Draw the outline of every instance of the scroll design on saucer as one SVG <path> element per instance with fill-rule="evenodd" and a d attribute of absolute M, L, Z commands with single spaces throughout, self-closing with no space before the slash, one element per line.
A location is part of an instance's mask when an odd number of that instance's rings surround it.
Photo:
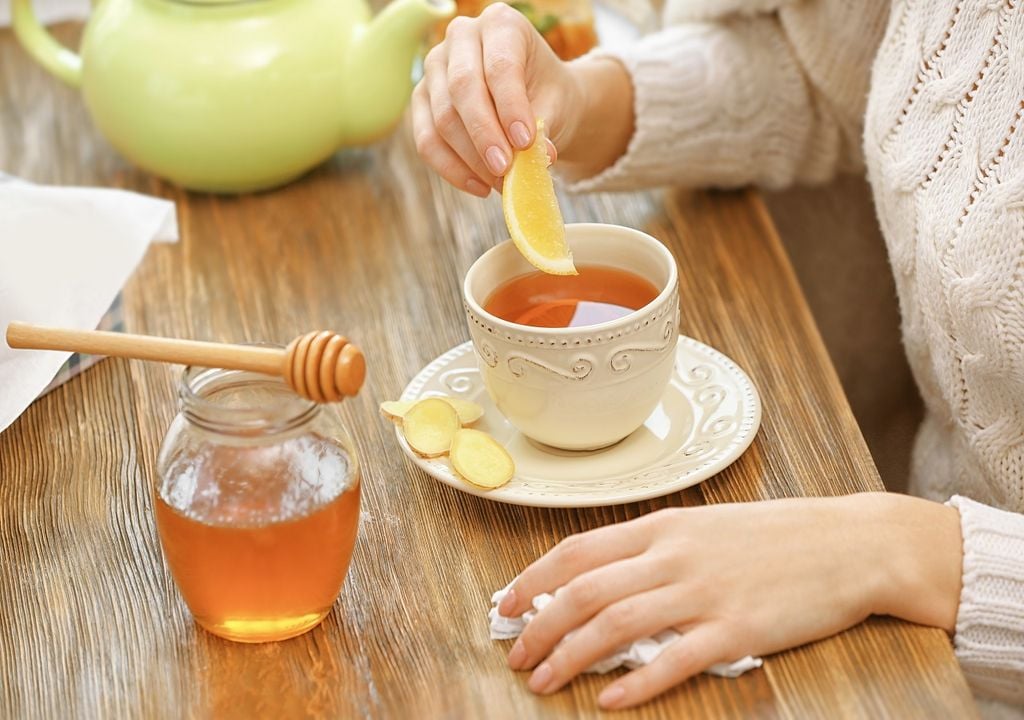
<path fill-rule="evenodd" d="M 736 427 L 737 418 L 729 416 L 720 416 L 716 413 L 725 400 L 727 395 L 726 389 L 720 385 L 709 385 L 696 393 L 693 399 L 694 403 L 701 411 L 697 425 L 697 435 L 701 437 L 714 438 L 730 432 Z"/>
<path fill-rule="evenodd" d="M 474 369 L 454 370 L 448 371 L 441 374 L 439 379 L 446 389 L 457 395 L 464 395 L 475 389 L 478 384 L 476 381 L 479 377 L 479 371 Z"/>
<path fill-rule="evenodd" d="M 680 368 L 678 372 L 683 383 L 688 386 L 698 388 L 702 386 L 710 380 L 714 373 L 714 368 L 706 364 L 699 364 Z"/>
<path fill-rule="evenodd" d="M 593 362 L 585 357 L 578 357 L 568 369 L 559 368 L 526 354 L 510 354 L 506 361 L 507 366 L 512 375 L 518 378 L 523 377 L 527 371 L 527 366 L 532 366 L 571 381 L 580 381 L 586 379 L 591 373 L 593 369 Z"/>
<path fill-rule="evenodd" d="M 609 361 L 609 365 L 613 373 L 623 373 L 629 371 L 632 366 L 632 355 L 636 353 L 654 353 L 664 351 L 675 342 L 674 335 L 674 329 L 678 324 L 676 318 L 671 318 L 665 324 L 661 336 L 661 342 L 640 344 L 635 345 L 621 349 L 612 354 Z"/>

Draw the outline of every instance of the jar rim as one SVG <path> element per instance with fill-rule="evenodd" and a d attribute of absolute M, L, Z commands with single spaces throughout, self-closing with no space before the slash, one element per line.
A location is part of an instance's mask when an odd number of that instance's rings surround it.
<path fill-rule="evenodd" d="M 296 429 L 310 422 L 320 409 L 317 404 L 299 396 L 290 390 L 282 378 L 248 371 L 188 366 L 182 372 L 178 394 L 182 413 L 190 422 L 212 432 L 245 436 L 276 434 Z M 219 391 L 242 388 L 248 386 L 284 390 L 278 403 L 262 401 L 251 405 L 228 406 L 210 397 Z"/>

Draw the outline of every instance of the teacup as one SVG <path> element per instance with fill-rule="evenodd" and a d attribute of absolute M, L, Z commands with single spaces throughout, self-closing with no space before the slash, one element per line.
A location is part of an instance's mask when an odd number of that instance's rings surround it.
<path fill-rule="evenodd" d="M 630 271 L 652 282 L 660 292 L 650 304 L 612 321 L 583 327 L 547 328 L 522 325 L 503 320 L 483 310 L 489 295 L 504 282 L 535 270 L 508 240 L 486 252 L 472 265 L 463 283 L 464 305 L 471 337 L 485 386 L 496 407 L 519 431 L 536 442 L 566 450 L 591 450 L 617 443 L 641 426 L 657 406 L 672 373 L 678 336 L 679 315 L 677 270 L 674 257 L 658 240 L 638 230 L 607 224 L 568 224 L 565 229 L 576 265 L 600 265 Z"/>

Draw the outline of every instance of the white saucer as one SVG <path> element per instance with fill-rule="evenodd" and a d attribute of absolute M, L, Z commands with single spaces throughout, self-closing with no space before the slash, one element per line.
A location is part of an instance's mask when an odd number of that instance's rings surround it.
<path fill-rule="evenodd" d="M 694 485 L 714 475 L 735 461 L 751 443 L 760 424 L 761 406 L 757 392 L 747 375 L 723 354 L 691 338 L 679 336 L 674 373 L 659 405 L 641 428 L 616 445 L 596 451 L 581 452 L 563 451 L 536 444 L 518 432 L 495 408 L 484 387 L 471 342 L 457 346 L 428 364 L 405 388 L 401 400 L 412 400 L 435 395 L 462 397 L 483 405 L 485 414 L 473 427 L 486 431 L 505 446 L 516 462 L 516 476 L 507 484 L 495 490 L 482 490 L 456 477 L 447 458 L 423 459 L 411 450 L 398 427 L 396 431 L 401 448 L 427 474 L 463 492 L 506 503 L 542 507 L 585 507 L 621 504 L 663 496 Z"/>

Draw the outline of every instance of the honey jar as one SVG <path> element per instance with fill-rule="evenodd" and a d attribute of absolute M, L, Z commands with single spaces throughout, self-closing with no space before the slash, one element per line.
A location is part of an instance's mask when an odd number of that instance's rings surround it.
<path fill-rule="evenodd" d="M 264 642 L 296 636 L 316 626 L 330 611 L 341 590 L 357 536 L 360 501 L 360 472 L 352 443 L 335 405 L 316 404 L 294 394 L 280 379 L 249 372 L 188 367 L 182 376 L 178 411 L 160 449 L 154 493 L 156 521 L 166 563 L 197 623 L 212 633 L 237 642 Z"/>

